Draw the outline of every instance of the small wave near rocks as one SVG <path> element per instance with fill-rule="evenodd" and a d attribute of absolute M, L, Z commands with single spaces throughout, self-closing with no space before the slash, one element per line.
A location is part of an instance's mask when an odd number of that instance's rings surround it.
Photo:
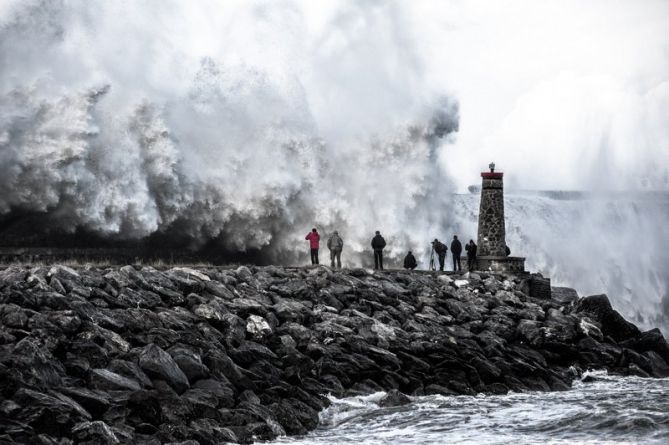
<path fill-rule="evenodd" d="M 375 445 L 398 444 L 530 444 L 669 444 L 669 379 L 647 379 L 633 376 L 629 377 L 610 376 L 604 371 L 586 372 L 582 379 L 574 382 L 571 390 L 551 393 L 539 392 L 511 393 L 504 395 L 451 396 L 436 395 L 413 397 L 411 403 L 403 406 L 384 408 L 378 405 L 386 393 L 380 392 L 371 395 L 339 399 L 331 397 L 332 405 L 321 413 L 319 429 L 301 438 L 281 438 L 276 443 L 296 445 L 317 444 L 354 444 Z"/>

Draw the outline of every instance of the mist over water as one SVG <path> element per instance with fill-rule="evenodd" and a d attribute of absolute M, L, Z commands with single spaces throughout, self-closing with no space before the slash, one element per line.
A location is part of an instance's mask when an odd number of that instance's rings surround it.
<path fill-rule="evenodd" d="M 39 212 L 52 227 L 70 231 L 80 227 L 113 239 L 136 239 L 168 230 L 190 239 L 193 248 L 215 239 L 228 252 L 262 249 L 268 260 L 288 264 L 307 261 L 304 236 L 313 225 L 326 235 L 336 229 L 345 237 L 345 265 L 368 264 L 367 245 L 375 229 L 387 236 L 389 261 L 398 261 L 410 247 L 426 266 L 430 239 L 474 238 L 478 197 L 458 194 L 479 181 L 478 173 L 493 159 L 505 172 L 508 189 L 565 189 L 657 192 L 626 198 L 558 200 L 538 195 L 507 195 L 507 239 L 515 254 L 528 256 L 528 268 L 551 274 L 555 283 L 575 286 L 582 294 L 606 291 L 626 314 L 650 325 L 666 316 L 669 261 L 664 249 L 669 243 L 666 193 L 669 189 L 669 66 L 666 35 L 667 9 L 663 2 L 648 2 L 643 8 L 621 2 L 557 3 L 510 2 L 503 10 L 477 2 L 349 2 L 237 2 L 12 0 L 0 5 L 0 218 L 19 212 Z"/>

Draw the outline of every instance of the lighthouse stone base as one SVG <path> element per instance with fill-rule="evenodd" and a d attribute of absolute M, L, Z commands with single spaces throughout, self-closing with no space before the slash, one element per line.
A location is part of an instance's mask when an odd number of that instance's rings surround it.
<path fill-rule="evenodd" d="M 525 259 L 524 257 L 498 256 L 477 256 L 477 265 L 476 269 L 482 271 L 503 272 L 520 273 L 525 271 L 524 267 Z"/>

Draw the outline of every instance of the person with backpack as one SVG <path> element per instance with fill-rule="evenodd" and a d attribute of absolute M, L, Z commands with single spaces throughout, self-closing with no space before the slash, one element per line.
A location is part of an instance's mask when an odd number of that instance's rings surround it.
<path fill-rule="evenodd" d="M 312 265 L 318 265 L 319 261 L 318 257 L 320 236 L 316 228 L 313 228 L 311 232 L 310 231 L 304 239 L 310 241 L 310 247 L 311 261 Z"/>
<path fill-rule="evenodd" d="M 465 249 L 467 253 L 468 267 L 469 271 L 475 270 L 476 265 L 477 249 L 477 245 L 470 239 L 469 243 L 465 245 Z"/>
<path fill-rule="evenodd" d="M 451 249 L 453 261 L 453 271 L 461 271 L 461 265 L 460 258 L 462 250 L 462 246 L 460 241 L 459 241 L 457 236 L 454 236 L 451 245 Z"/>
<path fill-rule="evenodd" d="M 337 263 L 337 268 L 341 268 L 341 253 L 343 249 L 343 239 L 339 236 L 338 231 L 334 231 L 332 235 L 327 242 L 327 246 L 330 251 L 331 263 L 331 267 L 334 268 L 335 266 L 335 258 Z"/>
<path fill-rule="evenodd" d="M 444 270 L 444 264 L 448 249 L 446 245 L 442 243 L 436 238 L 432 243 L 432 247 L 437 254 L 440 267 L 439 270 L 442 271 Z"/>
<path fill-rule="evenodd" d="M 371 246 L 374 252 L 375 269 L 383 270 L 383 250 L 386 245 L 385 239 L 381 236 L 380 231 L 376 231 L 375 235 L 371 242 Z"/>
<path fill-rule="evenodd" d="M 408 251 L 408 253 L 404 259 L 403 267 L 408 270 L 414 270 L 417 266 L 417 262 L 411 251 Z"/>

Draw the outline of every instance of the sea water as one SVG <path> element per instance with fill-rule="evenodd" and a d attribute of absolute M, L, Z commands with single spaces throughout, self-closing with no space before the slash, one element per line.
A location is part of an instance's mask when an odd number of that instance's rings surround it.
<path fill-rule="evenodd" d="M 530 392 L 501 395 L 453 396 L 429 396 L 413 397 L 410 404 L 400 407 L 382 408 L 377 405 L 384 393 L 340 399 L 331 398 L 332 405 L 320 414 L 320 427 L 304 437 L 285 437 L 278 439 L 276 443 L 297 445 L 332 444 L 378 445 L 385 444 L 566 444 L 669 444 L 669 379 L 647 379 L 636 377 L 609 376 L 603 372 L 588 373 L 589 379 L 575 381 L 571 390 L 560 392 Z"/>

